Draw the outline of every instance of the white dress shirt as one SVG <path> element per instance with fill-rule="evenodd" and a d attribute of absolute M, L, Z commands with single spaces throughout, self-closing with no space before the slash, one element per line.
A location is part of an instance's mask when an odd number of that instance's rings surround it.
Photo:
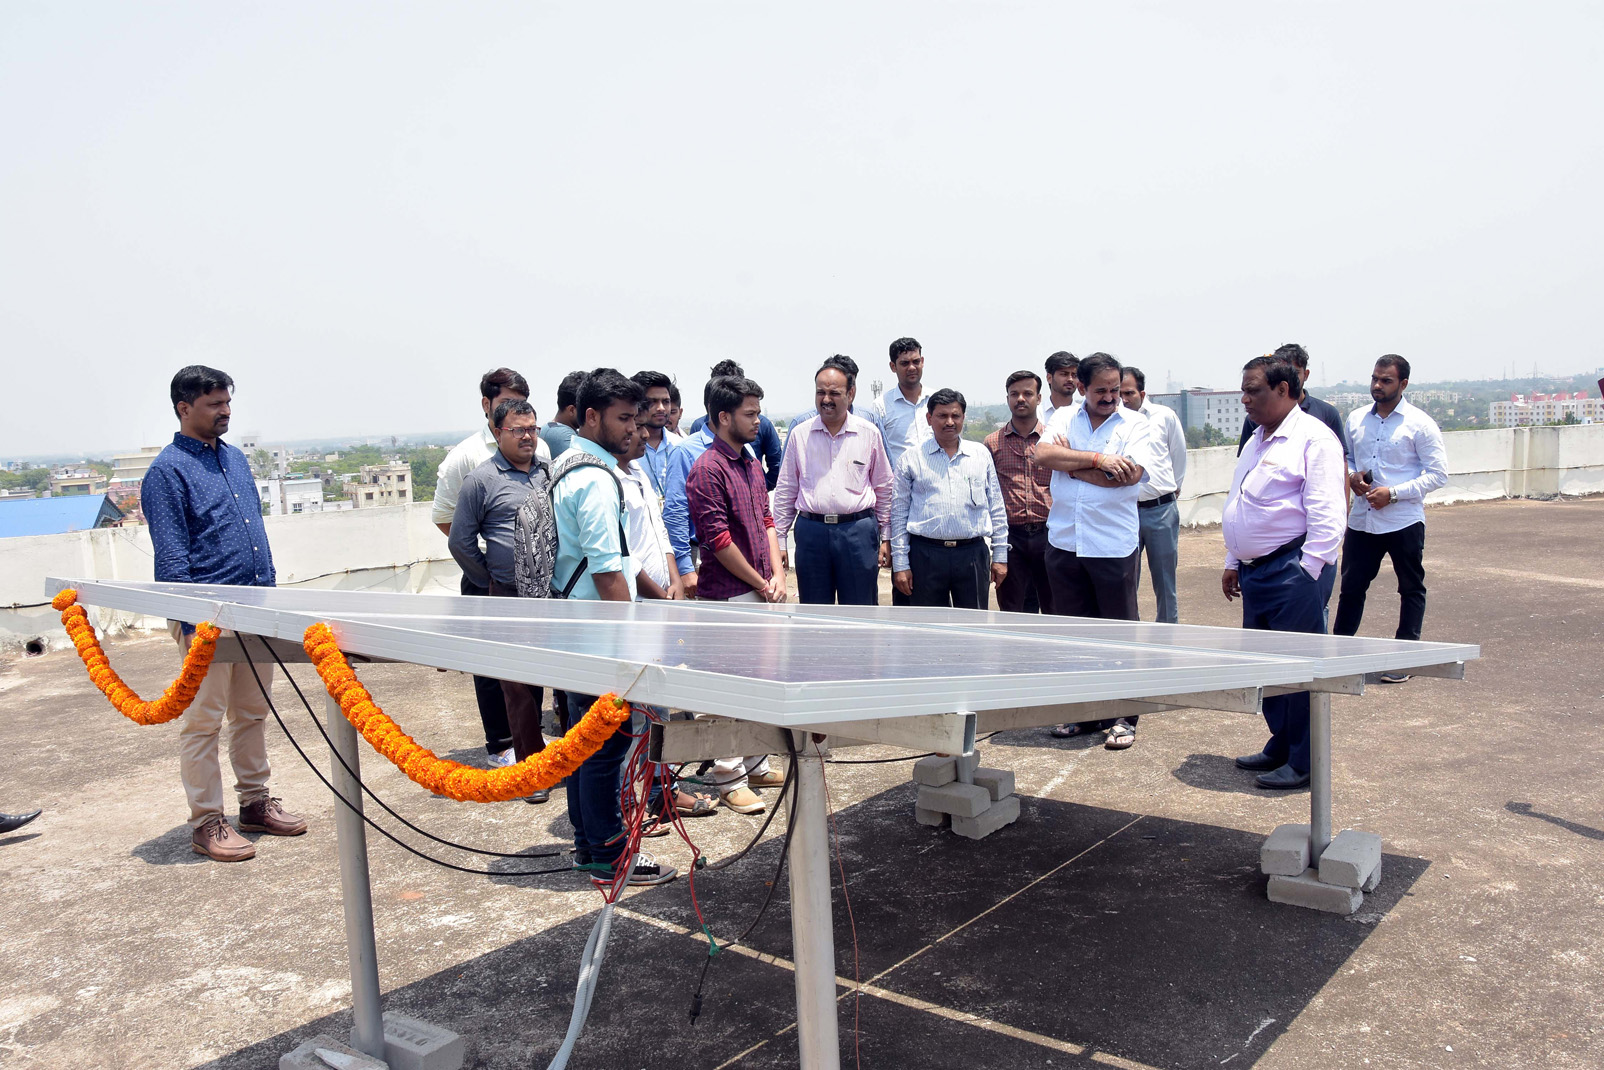
<path fill-rule="evenodd" d="M 1255 428 L 1237 461 L 1222 519 L 1227 570 L 1266 555 L 1303 535 L 1302 564 L 1307 574 L 1318 579 L 1324 567 L 1336 564 L 1343 531 L 1345 465 L 1340 442 L 1319 419 L 1295 406 L 1267 440 L 1262 426 Z"/>
<path fill-rule="evenodd" d="M 629 561 L 636 565 L 638 572 L 643 573 L 665 590 L 669 587 L 670 580 L 667 563 L 670 547 L 658 496 L 645 469 L 642 458 L 631 462 L 627 472 L 621 465 L 616 471 L 623 490 L 626 509 L 626 528 L 630 550 Z"/>
<path fill-rule="evenodd" d="M 1393 412 L 1383 420 L 1373 406 L 1353 411 L 1347 419 L 1358 471 L 1372 471 L 1372 485 L 1390 487 L 1396 500 L 1378 509 L 1372 507 L 1364 497 L 1355 494 L 1348 520 L 1349 528 L 1371 534 L 1390 533 L 1424 521 L 1423 497 L 1448 482 L 1446 453 L 1440 429 L 1428 414 L 1401 397 Z"/>
<path fill-rule="evenodd" d="M 910 402 L 896 385 L 873 401 L 871 419 L 881 431 L 884 447 L 894 472 L 905 449 L 931 438 L 933 434 L 926 417 L 929 392 L 922 393 L 918 402 Z"/>
<path fill-rule="evenodd" d="M 1138 494 L 1141 483 L 1131 486 L 1095 486 L 1062 471 L 1053 471 L 1051 483 L 1052 506 L 1046 523 L 1050 545 L 1085 557 L 1124 558 L 1135 552 L 1139 542 Z M 1083 405 L 1056 410 L 1044 437 L 1045 441 L 1067 440 L 1071 450 L 1121 455 L 1143 468 L 1142 483 L 1147 480 L 1154 463 L 1150 419 L 1121 405 L 1095 430 Z"/>
<path fill-rule="evenodd" d="M 1050 424 L 1053 416 L 1059 409 L 1049 400 L 1043 407 L 1040 414 L 1040 421 L 1044 428 Z M 1079 411 L 1083 406 L 1083 401 L 1078 397 L 1065 410 L 1072 414 Z"/>
<path fill-rule="evenodd" d="M 437 469 L 437 480 L 431 513 L 431 520 L 437 524 L 448 524 L 452 522 L 462 483 L 468 474 L 498 451 L 497 439 L 487 425 L 452 448 Z M 545 442 L 537 439 L 536 453 L 538 458 L 549 463 L 552 457 Z"/>
<path fill-rule="evenodd" d="M 1187 456 L 1185 436 L 1178 417 L 1173 410 L 1145 398 L 1140 411 L 1151 421 L 1150 438 L 1154 460 L 1148 480 L 1139 485 L 1139 501 L 1151 501 L 1172 492 L 1178 496 L 1186 474 Z"/>
<path fill-rule="evenodd" d="M 960 439 L 957 456 L 950 456 L 933 437 L 905 451 L 897 467 L 891 509 L 891 547 L 893 571 L 909 570 L 909 534 L 940 540 L 989 538 L 993 563 L 1007 564 L 1008 528 L 1006 508 L 990 451 L 979 443 Z"/>

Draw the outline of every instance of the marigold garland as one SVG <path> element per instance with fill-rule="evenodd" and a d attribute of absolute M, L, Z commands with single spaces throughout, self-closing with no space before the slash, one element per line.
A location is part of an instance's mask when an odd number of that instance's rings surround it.
<path fill-rule="evenodd" d="M 52 599 L 52 606 L 61 612 L 62 623 L 85 665 L 91 680 L 118 710 L 139 725 L 166 724 L 182 715 L 194 699 L 214 657 L 220 629 L 209 622 L 197 624 L 195 637 L 186 654 L 180 675 L 157 700 L 146 702 L 122 681 L 109 662 L 83 607 L 77 604 L 77 591 L 66 587 Z"/>
<path fill-rule="evenodd" d="M 548 743 L 544 750 L 508 767 L 484 770 L 441 759 L 406 735 L 372 700 L 371 695 L 357 679 L 328 625 L 317 623 L 305 630 L 303 645 L 328 690 L 346 716 L 368 742 L 413 781 L 435 793 L 458 801 L 503 802 L 524 798 L 537 790 L 551 789 L 593 755 L 628 720 L 631 706 L 613 693 L 601 696 L 584 716 L 564 737 Z"/>

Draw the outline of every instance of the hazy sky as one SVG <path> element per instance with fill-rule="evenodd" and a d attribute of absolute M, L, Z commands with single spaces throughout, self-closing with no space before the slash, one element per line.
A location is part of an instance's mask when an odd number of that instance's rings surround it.
<path fill-rule="evenodd" d="M 1111 351 L 1162 383 L 1230 387 L 1244 360 L 1292 339 L 1311 349 L 1317 382 L 1363 375 L 1382 351 L 1408 355 L 1419 379 L 1587 369 L 1603 362 L 1594 317 L 1603 282 L 1604 4 L 805 4 L 96 4 L 0 4 L 0 454 L 98 452 L 167 440 L 174 428 L 166 387 L 177 366 L 203 361 L 237 379 L 234 427 L 265 439 L 471 427 L 479 373 L 505 363 L 529 376 L 542 420 L 565 371 L 602 365 L 673 372 L 694 400 L 713 360 L 738 358 L 781 413 L 811 404 L 811 372 L 832 352 L 855 355 L 871 378 L 884 373 L 888 342 L 909 333 L 925 344 L 927 387 L 955 386 L 978 400 L 1001 400 L 1003 378 L 1059 349 Z"/>

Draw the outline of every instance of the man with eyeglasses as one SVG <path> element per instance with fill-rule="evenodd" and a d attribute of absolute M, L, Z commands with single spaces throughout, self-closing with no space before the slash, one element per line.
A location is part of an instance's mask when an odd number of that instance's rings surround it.
<path fill-rule="evenodd" d="M 549 466 L 536 455 L 540 426 L 534 409 L 527 400 L 513 398 L 498 403 L 491 418 L 498 450 L 463 480 L 450 528 L 449 546 L 466 579 L 496 597 L 517 597 L 514 539 L 519 508 L 531 494 L 548 494 Z M 541 718 L 542 688 L 518 682 L 500 681 L 516 762 L 544 749 Z M 549 791 L 541 790 L 528 797 L 527 801 L 540 804 L 549 800 Z"/>

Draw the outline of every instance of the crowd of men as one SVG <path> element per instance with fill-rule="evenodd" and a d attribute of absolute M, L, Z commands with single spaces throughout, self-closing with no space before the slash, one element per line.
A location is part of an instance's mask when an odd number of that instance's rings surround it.
<path fill-rule="evenodd" d="M 524 376 L 500 367 L 479 380 L 482 428 L 452 449 L 440 467 L 432 513 L 461 569 L 463 595 L 618 601 L 644 599 L 784 602 L 793 565 L 800 601 L 813 604 L 876 605 L 882 570 L 890 569 L 892 605 L 952 607 L 1001 610 L 1136 621 L 1144 559 L 1162 623 L 1179 623 L 1177 580 L 1181 493 L 1188 459 L 1178 415 L 1147 397 L 1145 374 L 1106 353 L 1053 352 L 1042 369 L 1005 377 L 1010 420 L 978 443 L 964 435 L 968 401 L 953 388 L 925 391 L 922 345 L 905 336 L 888 347 L 895 387 L 859 406 L 857 361 L 839 354 L 822 361 L 813 376 L 815 407 L 780 432 L 762 410 L 764 391 L 734 360 L 716 363 L 702 390 L 701 412 L 683 434 L 680 387 L 663 371 L 576 370 L 559 383 L 553 419 L 541 426 Z M 1308 353 L 1292 344 L 1246 363 L 1240 384 L 1247 417 L 1224 514 L 1223 597 L 1243 600 L 1243 627 L 1325 633 L 1330 596 L 1341 578 L 1335 632 L 1353 635 L 1382 559 L 1390 556 L 1404 602 L 1398 637 L 1419 639 L 1425 606 L 1423 497 L 1447 480 L 1442 438 L 1431 418 L 1405 400 L 1409 361 L 1383 355 L 1372 372 L 1372 405 L 1347 417 L 1304 391 Z M 177 373 L 170 392 L 181 430 L 152 465 L 143 488 L 160 581 L 273 585 L 273 566 L 244 455 L 224 441 L 233 381 L 217 370 L 194 365 Z M 217 738 L 226 714 L 243 828 L 295 836 L 307 827 L 268 793 L 260 691 L 226 666 L 215 665 L 185 720 L 180 739 L 195 851 L 222 861 L 251 857 L 255 848 L 225 821 Z M 577 868 L 610 879 L 623 846 L 619 793 L 629 737 L 616 735 L 564 784 Z M 767 754 L 725 757 L 651 802 L 686 816 L 764 811 L 762 791 L 784 783 Z M 474 688 L 490 765 L 509 765 L 545 748 L 541 688 L 475 677 Z M 1260 753 L 1236 759 L 1266 789 L 1308 784 L 1308 696 L 1286 695 L 1264 702 L 1270 737 Z M 1055 726 L 1059 738 L 1099 732 L 1111 751 L 1134 745 L 1135 717 Z M 555 691 L 550 705 L 559 731 L 583 716 L 596 697 Z M 659 883 L 675 873 L 641 852 L 630 882 Z M 174 628 L 181 651 L 193 632 Z"/>

